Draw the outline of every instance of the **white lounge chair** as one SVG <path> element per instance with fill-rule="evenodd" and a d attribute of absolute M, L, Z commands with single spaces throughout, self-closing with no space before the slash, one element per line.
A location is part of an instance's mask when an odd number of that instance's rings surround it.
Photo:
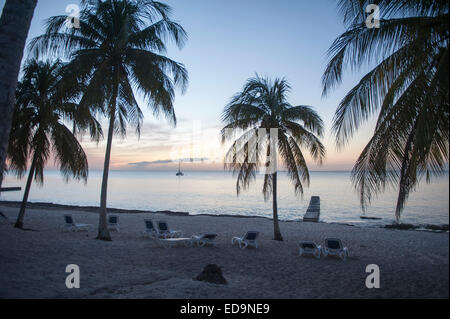
<path fill-rule="evenodd" d="M 187 247 L 192 247 L 194 243 L 194 239 L 190 238 L 159 238 L 158 241 L 161 245 L 162 247 L 166 248 L 170 248 L 181 245 Z"/>
<path fill-rule="evenodd" d="M 321 256 L 321 248 L 320 244 L 318 247 L 314 242 L 301 242 L 299 245 L 299 256 L 307 255 L 311 255 L 319 259 Z"/>
<path fill-rule="evenodd" d="M 247 248 L 249 246 L 253 246 L 258 249 L 258 240 L 259 232 L 255 231 L 249 231 L 242 237 L 233 237 L 232 240 L 232 246 L 236 243 L 238 243 L 240 248 L 243 249 Z"/>
<path fill-rule="evenodd" d="M 340 239 L 332 238 L 327 238 L 322 248 L 322 253 L 325 258 L 329 255 L 337 256 L 343 260 L 345 261 L 348 257 L 349 253 L 348 252 L 348 248 L 343 246 L 343 245 Z"/>
<path fill-rule="evenodd" d="M 90 224 L 83 224 L 75 223 L 72 216 L 70 215 L 64 215 L 65 224 L 63 228 L 63 231 L 88 231 L 89 228 L 93 226 Z"/>
<path fill-rule="evenodd" d="M 109 215 L 108 218 L 108 229 L 112 231 L 119 231 L 119 217 L 116 215 Z"/>
<path fill-rule="evenodd" d="M 218 235 L 217 234 L 208 233 L 204 234 L 192 235 L 193 242 L 197 244 L 197 246 L 203 247 L 204 246 L 208 244 L 213 246 L 217 245 L 216 244 L 215 240 Z"/>
<path fill-rule="evenodd" d="M 144 236 L 152 238 L 156 238 L 158 237 L 158 233 L 154 226 L 153 221 L 150 219 L 146 219 L 144 220 L 145 224 L 145 230 L 143 233 Z"/>
<path fill-rule="evenodd" d="M 157 224 L 157 232 L 159 237 L 164 238 L 179 238 L 182 234 L 182 232 L 178 230 L 171 230 L 169 227 L 167 222 L 165 221 L 158 221 Z"/>

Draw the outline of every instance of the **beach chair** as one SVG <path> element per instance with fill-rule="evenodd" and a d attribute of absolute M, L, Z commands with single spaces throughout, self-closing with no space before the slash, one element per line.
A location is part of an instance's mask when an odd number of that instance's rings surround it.
<path fill-rule="evenodd" d="M 159 237 L 164 238 L 177 238 L 181 236 L 182 234 L 182 232 L 178 230 L 171 230 L 169 227 L 167 222 L 165 221 L 158 221 L 157 224 L 157 232 Z"/>
<path fill-rule="evenodd" d="M 152 220 L 150 219 L 146 219 L 144 220 L 145 224 L 145 230 L 143 233 L 143 234 L 145 237 L 156 238 L 158 237 L 158 234 L 156 228 L 155 228 Z"/>
<path fill-rule="evenodd" d="M 314 242 L 301 242 L 299 245 L 299 256 L 307 255 L 311 255 L 319 259 L 321 256 L 321 248 L 320 244 L 318 247 Z"/>
<path fill-rule="evenodd" d="M 215 246 L 216 244 L 215 239 L 216 239 L 218 235 L 217 234 L 207 233 L 206 234 L 202 234 L 194 235 L 192 237 L 194 243 L 198 246 L 202 247 L 206 245 L 210 245 Z"/>
<path fill-rule="evenodd" d="M 344 247 L 340 239 L 332 238 L 328 238 L 324 240 L 326 241 L 322 247 L 322 253 L 324 257 L 327 257 L 328 255 L 337 256 L 343 260 L 345 261 L 348 257 L 349 253 L 347 247 Z"/>
<path fill-rule="evenodd" d="M 109 215 L 108 218 L 108 229 L 112 231 L 119 231 L 119 217 L 116 215 Z"/>
<path fill-rule="evenodd" d="M 93 226 L 90 224 L 83 224 L 75 223 L 72 216 L 67 214 L 65 215 L 64 216 L 65 224 L 63 228 L 63 231 L 88 231 L 89 228 Z"/>
<path fill-rule="evenodd" d="M 167 248 L 171 248 L 177 246 L 179 246 L 192 247 L 194 243 L 194 239 L 190 238 L 183 238 L 180 237 L 176 238 L 159 238 L 158 241 L 160 243 L 162 247 Z"/>
<path fill-rule="evenodd" d="M 233 237 L 232 240 L 232 245 L 233 245 L 237 243 L 241 249 L 245 249 L 249 246 L 253 246 L 258 249 L 258 240 L 259 232 L 255 231 L 249 231 L 242 237 Z"/>

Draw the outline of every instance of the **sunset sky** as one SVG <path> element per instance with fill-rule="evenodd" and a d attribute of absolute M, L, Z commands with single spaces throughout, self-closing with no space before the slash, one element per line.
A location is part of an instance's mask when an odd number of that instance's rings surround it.
<path fill-rule="evenodd" d="M 145 115 L 143 130 L 139 139 L 131 129 L 126 139 L 116 138 L 113 143 L 111 170 L 173 169 L 177 164 L 177 159 L 194 158 L 195 162 L 182 164 L 184 170 L 197 169 L 202 170 L 223 169 L 224 147 L 220 144 L 219 131 L 221 127 L 220 117 L 223 109 L 233 94 L 239 91 L 247 79 L 257 73 L 271 77 L 285 77 L 293 87 L 289 100 L 292 105 L 304 104 L 313 106 L 324 120 L 326 129 L 323 141 L 327 149 L 325 164 L 320 167 L 309 161 L 310 170 L 349 170 L 371 135 L 374 124 L 373 119 L 359 131 L 347 148 L 336 151 L 331 130 L 332 117 L 340 100 L 356 82 L 361 74 L 347 74 L 342 85 L 325 98 L 321 97 L 321 78 L 327 62 L 326 52 L 334 39 L 345 30 L 337 10 L 335 0 L 305 1 L 281 0 L 277 1 L 261 0 L 167 0 L 174 10 L 172 18 L 180 23 L 188 33 L 190 39 L 182 50 L 169 46 L 168 57 L 185 64 L 189 72 L 190 81 L 188 90 L 183 96 L 179 91 L 174 102 L 179 125 L 174 129 L 164 118 L 155 118 L 144 103 L 139 103 Z M 79 2 L 72 0 L 39 0 L 28 39 L 44 33 L 43 20 L 51 16 L 65 14 L 66 5 Z M 81 140 L 89 158 L 90 169 L 102 169 L 106 142 L 92 143 L 87 136 Z M 1 8 L 5 0 L 0 0 Z"/>

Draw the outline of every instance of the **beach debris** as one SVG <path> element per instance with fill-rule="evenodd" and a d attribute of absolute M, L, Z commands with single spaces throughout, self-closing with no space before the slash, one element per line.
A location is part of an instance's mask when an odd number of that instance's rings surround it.
<path fill-rule="evenodd" d="M 449 230 L 449 226 L 448 224 L 440 225 L 432 225 L 428 224 L 424 225 L 420 225 L 406 224 L 403 223 L 399 224 L 389 224 L 384 226 L 384 228 L 392 229 L 405 230 L 425 230 L 443 232 L 448 232 Z"/>
<path fill-rule="evenodd" d="M 194 280 L 208 282 L 216 284 L 227 284 L 226 280 L 223 276 L 221 267 L 215 264 L 207 264 L 203 270 Z"/>
<path fill-rule="evenodd" d="M 382 220 L 382 218 L 378 217 L 374 217 L 361 215 L 360 218 L 360 219 L 373 220 Z"/>

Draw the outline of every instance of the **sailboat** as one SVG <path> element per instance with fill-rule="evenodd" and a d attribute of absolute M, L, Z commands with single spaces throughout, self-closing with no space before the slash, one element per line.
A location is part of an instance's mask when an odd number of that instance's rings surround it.
<path fill-rule="evenodd" d="M 179 168 L 177 174 L 176 172 L 176 176 L 184 176 L 184 173 L 182 173 L 180 167 L 181 169 L 181 159 L 179 162 Z"/>

